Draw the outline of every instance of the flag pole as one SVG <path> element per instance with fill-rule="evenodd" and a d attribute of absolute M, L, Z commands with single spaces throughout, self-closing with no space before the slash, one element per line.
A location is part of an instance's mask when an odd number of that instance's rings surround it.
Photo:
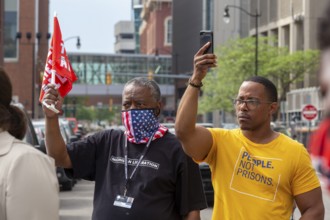
<path fill-rule="evenodd" d="M 51 84 L 55 85 L 56 87 L 55 79 L 56 71 L 54 69 L 54 64 L 52 65 L 51 76 Z M 57 17 L 57 14 L 55 10 L 54 15 L 54 17 Z"/>
<path fill-rule="evenodd" d="M 47 104 L 44 100 L 42 103 L 49 109 L 58 114 L 60 111 L 55 108 L 55 104 L 50 104 L 52 105 Z M 52 69 L 51 72 L 51 84 L 55 85 L 56 88 L 55 76 L 56 74 L 54 69 Z M 57 17 L 57 13 L 55 11 L 54 13 L 54 17 Z"/>

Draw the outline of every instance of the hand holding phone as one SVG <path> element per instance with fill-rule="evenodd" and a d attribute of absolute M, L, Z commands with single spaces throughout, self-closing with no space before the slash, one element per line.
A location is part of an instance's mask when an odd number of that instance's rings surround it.
<path fill-rule="evenodd" d="M 204 51 L 204 54 L 213 54 L 213 31 L 209 30 L 201 30 L 200 33 L 200 47 L 204 46 L 207 42 L 210 42 L 211 43 L 209 47 L 208 47 L 206 51 Z"/>

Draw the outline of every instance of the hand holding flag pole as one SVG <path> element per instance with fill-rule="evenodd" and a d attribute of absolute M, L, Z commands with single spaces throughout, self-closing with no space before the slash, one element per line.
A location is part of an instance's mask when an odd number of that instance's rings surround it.
<path fill-rule="evenodd" d="M 46 107 L 54 112 L 58 114 L 60 111 L 56 109 L 55 104 L 48 104 L 43 98 L 47 89 L 48 89 L 47 85 L 51 84 L 55 85 L 58 90 L 59 94 L 63 97 L 68 94 L 68 93 L 72 88 L 72 83 L 77 80 L 77 78 L 72 68 L 67 55 L 64 45 L 60 28 L 56 13 L 54 15 L 54 29 L 51 43 L 46 62 L 42 85 L 39 101 Z"/>
<path fill-rule="evenodd" d="M 52 105 L 47 104 L 45 100 L 43 100 L 42 103 L 43 105 L 47 107 L 47 108 L 51 110 L 57 114 L 61 112 L 57 109 L 56 110 L 55 104 L 50 104 Z M 51 84 L 55 85 L 56 87 L 55 78 L 55 71 L 53 70 L 51 70 Z"/>

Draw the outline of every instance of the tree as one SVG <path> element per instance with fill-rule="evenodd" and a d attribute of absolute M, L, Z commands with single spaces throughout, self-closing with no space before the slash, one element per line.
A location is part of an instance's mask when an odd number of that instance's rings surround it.
<path fill-rule="evenodd" d="M 92 121 L 93 119 L 95 114 L 94 113 L 91 109 L 91 108 L 85 106 L 79 105 L 77 109 L 76 119 L 77 118 L 79 120 L 83 120 Z"/>
<path fill-rule="evenodd" d="M 269 61 L 265 66 L 265 74 L 275 82 L 278 83 L 279 91 L 279 95 L 280 101 L 286 101 L 286 93 L 290 91 L 290 86 L 295 83 L 303 82 L 305 74 L 312 73 L 315 77 L 316 80 L 316 75 L 315 73 L 319 63 L 319 55 L 318 57 L 319 52 L 315 50 L 297 51 L 291 54 L 285 49 L 284 54 L 280 54 Z"/>
<path fill-rule="evenodd" d="M 205 86 L 203 87 L 201 101 L 199 107 L 199 112 L 203 113 L 215 110 L 222 109 L 228 112 L 233 110 L 232 99 L 236 97 L 239 87 L 244 80 L 254 75 L 255 71 L 255 39 L 251 37 L 228 41 L 227 44 L 217 49 L 216 52 L 218 59 L 218 67 L 211 70 L 207 75 L 204 81 Z M 258 74 L 272 80 L 278 87 L 281 100 L 285 100 L 285 96 L 290 87 L 293 83 L 302 82 L 305 73 L 313 73 L 318 63 L 318 52 L 313 50 L 295 52 L 290 54 L 287 48 L 273 46 L 269 43 L 276 44 L 274 38 L 264 37 L 260 37 L 260 42 L 258 49 Z"/>
<path fill-rule="evenodd" d="M 113 106 L 114 110 L 110 112 L 108 107 L 107 106 L 101 107 L 96 107 L 92 106 L 88 107 L 82 105 L 78 105 L 76 117 L 78 120 L 97 121 L 104 121 L 113 122 L 119 125 L 121 117 L 120 114 L 120 108 L 117 106 Z"/>

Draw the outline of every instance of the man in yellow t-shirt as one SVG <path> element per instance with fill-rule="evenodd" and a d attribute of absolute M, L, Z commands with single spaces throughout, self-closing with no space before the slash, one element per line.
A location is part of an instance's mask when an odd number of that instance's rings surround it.
<path fill-rule="evenodd" d="M 202 81 L 207 72 L 208 68 L 216 66 L 216 56 L 212 54 L 203 54 L 209 45 L 207 42 L 197 53 L 194 58 L 194 72 L 188 83 L 188 86 L 181 100 L 177 114 L 175 127 L 176 133 L 181 142 L 185 152 L 198 161 L 204 161 L 210 164 L 215 195 L 213 219 L 253 220 L 257 219 L 289 219 L 292 213 L 293 203 L 297 204 L 303 219 L 320 220 L 324 218 L 324 208 L 319 180 L 311 164 L 310 158 L 304 146 L 288 137 L 272 130 L 270 124 L 272 116 L 278 108 L 277 97 L 277 90 L 274 84 L 264 77 L 254 76 L 242 83 L 237 96 L 233 102 L 235 107 L 237 118 L 240 128 L 232 130 L 216 129 L 208 129 L 195 125 L 197 112 L 199 89 L 202 85 Z"/>
<path fill-rule="evenodd" d="M 253 142 L 246 138 L 240 129 L 231 130 L 217 129 L 210 129 L 212 136 L 213 144 L 205 160 L 210 165 L 212 172 L 213 184 L 215 193 L 214 216 L 221 219 L 258 219 L 259 216 L 263 219 L 289 219 L 292 212 L 293 196 L 310 191 L 320 186 L 319 181 L 311 165 L 308 153 L 302 145 L 286 136 L 281 134 L 275 139 L 265 144 L 258 144 Z"/>

